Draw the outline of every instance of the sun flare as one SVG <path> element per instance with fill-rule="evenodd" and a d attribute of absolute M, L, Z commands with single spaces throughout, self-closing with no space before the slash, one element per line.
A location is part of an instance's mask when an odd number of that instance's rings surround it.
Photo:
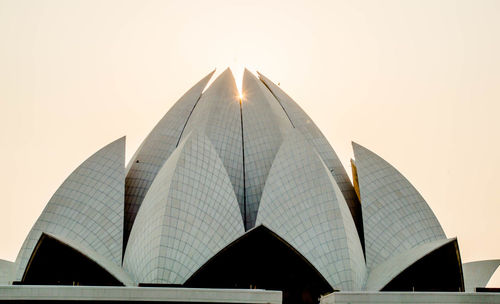
<path fill-rule="evenodd" d="M 242 65 L 236 64 L 238 65 L 231 65 L 230 68 L 233 74 L 238 92 L 238 98 L 241 100 L 243 100 L 244 96 L 242 89 L 242 84 L 243 78 L 244 68 Z"/>

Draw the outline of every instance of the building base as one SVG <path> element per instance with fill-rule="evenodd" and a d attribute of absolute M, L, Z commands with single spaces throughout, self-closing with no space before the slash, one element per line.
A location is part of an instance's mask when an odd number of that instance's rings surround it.
<path fill-rule="evenodd" d="M 444 304 L 467 303 L 482 303 L 487 304 L 500 303 L 500 294 L 496 293 L 488 293 L 450 292 L 335 292 L 324 296 L 320 300 L 320 304 L 342 304 L 389 303 L 425 303 Z"/>
<path fill-rule="evenodd" d="M 203 303 L 225 303 L 282 304 L 282 291 L 253 290 L 249 289 L 212 289 L 190 288 L 166 288 L 144 287 L 112 287 L 90 286 L 47 286 L 33 285 L 25 286 L 0 286 L 0 303 L 48 303 L 56 301 L 59 303 L 93 303 L 97 302 L 114 303 Z"/>

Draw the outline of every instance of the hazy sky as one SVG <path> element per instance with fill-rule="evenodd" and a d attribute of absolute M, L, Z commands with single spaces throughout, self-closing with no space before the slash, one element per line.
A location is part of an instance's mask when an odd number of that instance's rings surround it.
<path fill-rule="evenodd" d="M 458 237 L 463 262 L 500 257 L 500 173 L 500 1 L 289 1 L 143 1 L 0 1 L 0 158 L 2 162 L 0 173 L 0 259 L 14 260 L 27 233 L 56 189 L 77 166 L 101 147 L 123 135 L 127 135 L 127 161 L 151 129 L 181 95 L 212 69 L 217 68 L 216 76 L 229 65 L 240 82 L 244 66 L 254 72 L 258 70 L 281 86 L 312 118 L 328 139 L 350 173 L 349 160 L 352 156 L 351 141 L 355 141 L 377 153 L 403 173 L 421 193 L 437 216 L 448 237 Z M 489 285 L 500 287 L 500 272 Z"/>

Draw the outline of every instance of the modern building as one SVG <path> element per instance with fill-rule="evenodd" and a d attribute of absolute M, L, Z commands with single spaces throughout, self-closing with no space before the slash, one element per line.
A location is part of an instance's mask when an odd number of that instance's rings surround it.
<path fill-rule="evenodd" d="M 171 291 L 182 293 L 182 299 L 193 302 L 274 303 L 282 297 L 280 293 L 267 293 L 261 290 L 281 290 L 284 303 L 317 303 L 320 297 L 334 292 L 378 295 L 386 291 L 409 292 L 445 292 L 458 293 L 484 287 L 499 264 L 499 259 L 462 265 L 457 239 L 447 237 L 429 206 L 409 181 L 387 162 L 363 146 L 353 142 L 352 183 L 337 155 L 321 132 L 302 109 L 279 87 L 261 74 L 257 77 L 245 70 L 241 99 L 230 70 L 226 69 L 205 91 L 213 71 L 182 96 L 154 128 L 125 167 L 125 138 L 120 138 L 98 151 L 75 169 L 54 194 L 29 233 L 14 264 L 0 260 L 0 284 L 13 285 L 0 288 L 0 300 L 36 299 L 42 294 L 51 299 L 108 300 L 99 296 L 105 290 L 116 296 L 113 301 L 152 301 L 152 292 L 159 301 Z M 203 300 L 194 295 L 201 291 L 213 292 Z M 92 286 L 69 289 L 60 285 Z M 239 298 L 233 298 L 235 290 L 240 290 Z M 183 302 L 174 296 L 171 301 Z"/>

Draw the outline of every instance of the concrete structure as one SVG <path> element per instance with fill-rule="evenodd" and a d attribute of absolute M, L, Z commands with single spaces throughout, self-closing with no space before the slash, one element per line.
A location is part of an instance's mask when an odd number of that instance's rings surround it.
<path fill-rule="evenodd" d="M 360 290 L 365 282 L 366 271 L 362 249 L 351 214 L 339 188 L 324 163 L 320 157 L 297 130 L 291 130 L 277 154 L 270 172 L 263 194 L 257 221 L 257 225 L 263 224 L 282 237 L 308 259 L 334 288 L 344 290 Z"/>
<path fill-rule="evenodd" d="M 17 269 L 15 280 L 22 281 L 26 275 L 25 271 L 39 246 L 42 235 L 48 235 L 60 241 L 89 257 L 96 263 L 105 268 L 111 273 L 113 268 L 121 269 L 122 255 L 122 248 L 125 176 L 124 168 L 125 154 L 125 138 L 121 138 L 101 149 L 80 165 L 62 184 L 50 200 L 30 232 L 21 249 L 16 261 Z"/>
<path fill-rule="evenodd" d="M 437 219 L 425 201 L 413 186 L 392 166 L 374 153 L 354 142 L 353 147 L 362 204 L 363 224 L 365 235 L 366 261 L 368 269 L 372 269 L 393 256 L 400 254 L 419 245 L 441 239 L 447 239 Z"/>
<path fill-rule="evenodd" d="M 456 238 L 451 239 L 444 239 L 422 244 L 395 256 L 378 265 L 370 271 L 364 289 L 368 291 L 377 291 L 381 290 L 390 282 L 406 269 L 429 254 L 437 250 L 450 243 L 456 242 Z"/>
<path fill-rule="evenodd" d="M 237 303 L 260 304 L 280 304 L 282 296 L 280 291 L 249 290 L 231 289 L 222 289 L 216 290 L 210 289 L 172 288 L 132 287 L 122 288 L 118 287 L 82 286 L 78 287 L 68 286 L 0 286 L 0 303 L 53 302 L 57 301 L 64 303 L 84 303 L 98 301 L 109 303 L 132 303 L 143 302 L 166 303 Z"/>
<path fill-rule="evenodd" d="M 500 264 L 500 260 L 488 260 L 471 262 L 463 264 L 463 268 L 465 288 L 466 291 L 471 292 L 475 291 L 475 287 L 485 287 L 492 276 Z"/>
<path fill-rule="evenodd" d="M 245 145 L 245 180 L 246 228 L 252 228 L 255 224 L 263 190 L 271 167 L 285 136 L 293 127 L 282 108 L 276 101 L 271 93 L 262 82 L 257 79 L 253 74 L 245 70 L 243 77 L 243 84 L 242 88 L 245 93 L 244 100 L 241 104 L 243 137 Z"/>
<path fill-rule="evenodd" d="M 161 169 L 146 196 L 137 217 L 130 236 L 124 262 L 125 269 L 133 275 L 137 284 L 146 283 L 182 284 L 210 258 L 244 233 L 237 200 L 231 184 L 223 165 L 210 141 L 205 135 L 190 133 L 181 143 Z"/>
<path fill-rule="evenodd" d="M 352 184 L 339 158 L 325 137 L 307 114 L 301 109 L 299 105 L 282 90 L 279 86 L 275 84 L 263 75 L 259 73 L 260 78 L 275 98 L 275 102 L 279 103 L 290 120 L 294 128 L 298 130 L 306 139 L 311 146 L 315 149 L 327 166 L 344 196 L 349 207 L 357 227 L 359 236 L 363 240 L 361 212 L 359 203 Z"/>
<path fill-rule="evenodd" d="M 185 138 L 191 131 L 195 131 L 203 133 L 209 138 L 223 164 L 233 188 L 240 207 L 242 215 L 244 214 L 245 187 L 243 155 L 243 141 L 241 115 L 241 108 L 238 91 L 231 71 L 228 69 L 222 73 L 202 95 L 196 107 L 195 107 L 182 135 L 181 140 Z"/>
<path fill-rule="evenodd" d="M 360 304 L 377 303 L 426 304 L 430 303 L 439 304 L 458 304 L 462 303 L 473 304 L 491 304 L 500 303 L 500 296 L 496 293 L 466 293 L 448 292 L 444 293 L 440 292 L 386 292 L 382 293 L 378 292 L 339 292 L 322 297 L 320 301 L 321 304 Z"/>
<path fill-rule="evenodd" d="M 231 72 L 228 68 L 205 90 L 213 72 L 201 80 L 179 100 L 151 131 L 125 168 L 124 161 L 125 137 L 115 141 L 93 155 L 74 171 L 54 194 L 27 237 L 15 263 L 0 262 L 0 284 L 29 285 L 65 285 L 108 286 L 67 289 L 62 287 L 4 287 L 0 300 L 30 300 L 39 296 L 46 299 L 155 301 L 164 296 L 173 301 L 256 303 L 269 299 L 270 303 L 279 302 L 275 293 L 242 293 L 244 298 L 233 298 L 227 288 L 282 290 L 284 303 L 317 303 L 320 296 L 337 290 L 336 301 L 348 292 L 367 292 L 359 299 L 376 299 L 381 291 L 464 291 L 465 286 L 484 285 L 498 263 L 483 263 L 463 269 L 456 238 L 447 238 L 431 209 L 413 186 L 396 169 L 371 151 L 354 143 L 353 184 L 334 150 L 308 116 L 281 88 L 259 73 L 259 79 L 245 69 L 243 84 L 243 99 L 239 95 Z M 404 299 L 413 295 L 400 293 Z"/>
<path fill-rule="evenodd" d="M 203 91 L 214 72 L 211 72 L 181 97 L 181 99 L 173 106 L 154 128 L 141 145 L 132 158 L 134 161 L 130 162 L 127 168 L 126 183 L 124 235 L 124 242 L 126 243 L 134 221 L 140 206 L 156 175 L 166 161 L 178 145 L 186 124 L 195 106 L 199 100 Z"/>

